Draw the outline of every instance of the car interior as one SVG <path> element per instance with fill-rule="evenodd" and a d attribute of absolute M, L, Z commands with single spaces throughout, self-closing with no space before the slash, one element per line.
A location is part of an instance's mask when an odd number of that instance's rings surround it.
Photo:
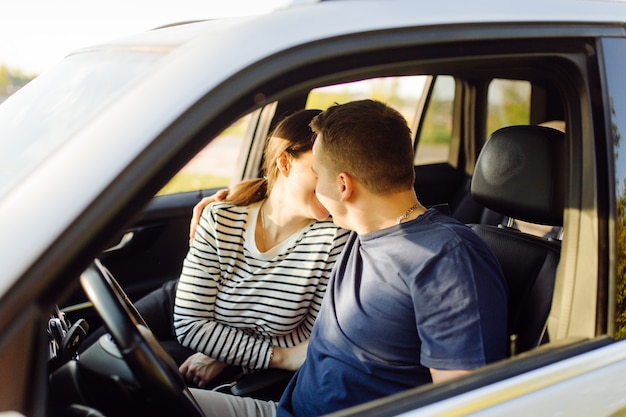
<path fill-rule="evenodd" d="M 471 195 L 478 202 L 487 208 L 503 214 L 510 219 L 519 219 L 534 223 L 562 227 L 564 192 L 566 186 L 564 164 L 564 133 L 553 128 L 540 126 L 513 126 L 503 128 L 494 132 L 481 151 L 471 183 Z M 530 350 L 549 340 L 546 330 L 560 253 L 560 240 L 535 236 L 505 225 L 473 224 L 472 229 L 487 242 L 499 261 L 507 281 L 509 294 L 508 323 L 511 355 Z M 534 193 L 527 193 L 528 189 L 534 189 Z"/>
<path fill-rule="evenodd" d="M 127 366 L 112 342 L 103 341 L 96 352 L 88 350 L 77 359 L 77 343 L 57 343 L 50 365 L 53 415 L 63 416 L 69 408 L 85 405 L 116 415 L 139 415 L 145 413 L 147 402 L 156 410 L 163 404 L 158 395 L 187 406 L 186 415 L 199 415 L 183 381 L 177 375 L 177 368 L 133 310 L 131 303 L 169 280 L 177 279 L 188 247 L 188 234 L 192 208 L 200 199 L 245 178 L 258 176 L 262 146 L 269 130 L 282 116 L 302 107 L 322 108 L 342 99 L 367 97 L 379 98 L 403 110 L 414 136 L 416 193 L 423 205 L 436 206 L 472 228 L 488 243 L 501 264 L 509 286 L 509 318 L 510 356 L 506 368 L 496 364 L 477 371 L 454 386 L 419 387 L 367 410 L 348 410 L 338 415 L 386 415 L 447 397 L 603 344 L 609 339 L 559 341 L 550 337 L 549 322 L 565 229 L 564 214 L 571 191 L 571 126 L 576 126 L 577 79 L 563 79 L 559 70 L 575 60 L 542 51 L 514 56 L 521 48 L 511 44 L 511 55 L 462 60 L 454 46 L 437 51 L 423 50 L 420 60 L 406 58 L 396 65 L 368 61 L 368 67 L 358 65 L 367 60 L 362 56 L 352 56 L 353 60 L 332 61 L 321 75 L 275 97 L 268 92 L 265 104 L 241 115 L 233 124 L 244 123 L 225 182 L 198 189 L 156 195 L 107 246 L 96 263 L 83 274 L 83 288 L 76 288 L 51 316 L 52 328 L 61 327 L 63 335 L 80 333 L 79 341 L 104 322 L 111 333 L 118 332 L 119 338 L 147 346 Z M 259 371 L 227 388 L 234 394 L 278 399 L 289 373 Z M 418 80 L 420 88 L 404 97 L 398 85 Z M 152 375 L 140 370 L 143 356 L 150 357 Z M 117 401 L 98 401 L 93 393 L 104 393 Z M 106 310 L 124 311 L 120 317 L 106 318 Z M 560 128 L 538 126 L 545 121 L 556 121 Z M 599 323 L 598 336 L 606 332 L 606 323 Z M 114 329 L 114 322 L 127 322 L 126 328 Z M 575 45 L 569 47 L 575 57 L 581 56 Z M 206 147 L 217 145 L 225 131 Z M 390 58 L 408 50 L 389 51 Z M 119 363 L 111 367 L 110 357 L 116 357 Z M 142 329 L 127 336 L 130 327 Z M 100 294 L 110 294 L 109 300 L 102 301 Z M 142 390 L 154 380 L 162 382 Z"/>

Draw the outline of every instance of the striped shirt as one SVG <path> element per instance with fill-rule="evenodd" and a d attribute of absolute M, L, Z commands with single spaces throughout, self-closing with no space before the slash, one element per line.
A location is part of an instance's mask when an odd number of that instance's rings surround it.
<path fill-rule="evenodd" d="M 214 203 L 205 208 L 194 239 L 183 265 L 175 301 L 174 324 L 178 339 L 181 344 L 220 361 L 250 369 L 268 368 L 271 356 L 271 346 L 292 347 L 308 339 L 319 310 L 333 264 L 342 250 L 349 234 L 328 221 L 311 223 L 268 251 L 262 253 L 257 249 L 254 236 L 260 203 L 244 206 L 235 206 L 225 203 Z"/>

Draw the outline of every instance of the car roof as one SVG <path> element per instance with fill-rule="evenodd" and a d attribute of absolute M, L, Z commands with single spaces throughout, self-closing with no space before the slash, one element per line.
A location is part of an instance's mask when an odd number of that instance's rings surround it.
<path fill-rule="evenodd" d="M 266 36 L 278 35 L 284 41 L 322 38 L 353 33 L 403 27 L 442 25 L 502 23 L 583 23 L 610 23 L 623 25 L 626 20 L 626 0 L 529 0 L 522 2 L 506 0 L 482 0 L 478 2 L 468 2 L 461 0 L 450 0 L 443 2 L 417 2 L 413 0 L 300 0 L 270 13 L 250 16 L 224 18 L 202 21 L 178 22 L 138 34 L 105 43 L 111 47 L 125 44 L 166 45 L 196 37 L 209 37 L 217 31 L 227 34 L 260 30 L 257 35 L 266 42 Z M 221 36 L 219 43 L 233 44 L 241 41 L 240 37 Z M 182 30 L 175 36 L 171 31 L 163 37 L 157 32 L 177 27 Z M 376 16 L 375 21 L 370 18 Z"/>
<path fill-rule="evenodd" d="M 624 0 L 535 0 L 520 2 L 512 0 L 482 0 L 478 2 L 468 2 L 461 0 L 418 2 L 411 0 L 295 0 L 282 9 L 294 9 L 319 3 L 332 4 L 339 8 L 368 9 L 379 7 L 382 14 L 384 9 L 403 13 L 409 17 L 413 24 L 421 25 L 462 23 L 503 22 L 519 21 L 519 22 L 566 21 L 611 22 L 616 20 L 623 21 L 623 14 Z M 418 13 L 421 17 L 417 21 L 414 13 Z M 613 14 L 621 8 L 621 14 Z"/>

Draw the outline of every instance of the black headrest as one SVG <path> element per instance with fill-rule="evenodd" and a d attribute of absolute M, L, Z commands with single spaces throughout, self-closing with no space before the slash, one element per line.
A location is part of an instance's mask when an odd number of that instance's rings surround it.
<path fill-rule="evenodd" d="M 563 132 L 548 127 L 534 126 L 510 126 L 498 130 L 491 135 L 480 153 L 471 184 L 471 194 L 476 201 L 488 208 L 513 218 L 539 224 L 561 226 L 563 222 L 564 194 L 566 184 L 565 153 L 565 138 Z"/>

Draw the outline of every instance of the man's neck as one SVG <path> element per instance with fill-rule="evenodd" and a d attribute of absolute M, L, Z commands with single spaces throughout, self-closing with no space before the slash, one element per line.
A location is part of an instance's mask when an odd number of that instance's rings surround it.
<path fill-rule="evenodd" d="M 359 234 L 365 234 L 391 227 L 397 224 L 413 220 L 423 214 L 426 210 L 419 202 L 413 190 L 406 190 L 408 191 L 396 192 L 384 195 L 376 194 L 363 195 L 351 208 L 352 213 L 349 215 L 354 221 L 353 229 Z"/>

